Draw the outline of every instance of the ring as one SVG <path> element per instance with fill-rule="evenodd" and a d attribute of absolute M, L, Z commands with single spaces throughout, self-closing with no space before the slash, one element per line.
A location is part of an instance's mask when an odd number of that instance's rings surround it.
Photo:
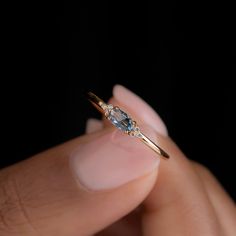
<path fill-rule="evenodd" d="M 161 148 L 141 132 L 139 126 L 138 128 L 137 122 L 132 119 L 127 113 L 121 110 L 118 106 L 114 106 L 111 104 L 107 104 L 101 99 L 93 93 L 92 92 L 88 92 L 88 100 L 101 112 L 105 115 L 106 119 L 108 119 L 112 124 L 125 133 L 133 137 L 139 138 L 141 141 L 158 154 L 165 159 L 169 159 L 169 155 Z"/>

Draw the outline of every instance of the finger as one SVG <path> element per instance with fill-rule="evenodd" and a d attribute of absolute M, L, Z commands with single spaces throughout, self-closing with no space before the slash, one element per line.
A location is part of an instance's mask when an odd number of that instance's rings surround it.
<path fill-rule="evenodd" d="M 102 130 L 103 129 L 103 125 L 102 121 L 94 118 L 89 118 L 86 123 L 85 133 L 88 134 L 98 131 Z"/>
<path fill-rule="evenodd" d="M 149 196 L 144 203 L 145 207 L 143 220 L 144 234 L 147 235 L 166 235 L 164 236 L 173 235 L 215 235 L 213 236 L 222 235 L 222 229 L 211 203 L 199 178 L 194 171 L 189 162 L 184 155 L 170 139 L 165 139 L 160 137 L 159 141 L 164 148 L 168 150 L 171 158 L 168 162 L 162 162 L 160 168 L 158 181 Z"/>
<path fill-rule="evenodd" d="M 236 209 L 235 204 L 231 198 L 228 195 L 216 179 L 207 168 L 195 162 L 192 162 L 193 166 L 195 169 L 197 174 L 198 174 L 202 181 L 205 189 L 217 215 L 226 235 L 234 235 L 236 231 Z"/>
<path fill-rule="evenodd" d="M 219 235 L 221 231 L 219 227 L 215 213 L 202 184 L 199 178 L 194 171 L 190 163 L 183 154 L 170 139 L 160 135 L 157 140 L 159 145 L 165 149 L 171 156 L 170 160 L 161 162 L 159 177 L 155 186 L 151 193 L 145 201 L 144 204 L 143 230 L 144 234 L 149 236 L 154 235 Z M 152 124 L 153 128 L 161 133 L 165 132 L 165 128 L 160 128 L 160 124 L 156 125 L 153 124 L 154 120 L 159 120 L 158 116 L 150 121 L 149 116 L 150 109 L 146 108 L 147 104 L 143 103 L 139 99 L 126 89 L 120 86 L 115 89 L 114 97 L 116 99 L 130 110 L 132 109 L 134 115 L 148 124 Z M 145 116 L 141 115 L 145 112 Z M 123 95 L 125 92 L 126 96 Z"/>
<path fill-rule="evenodd" d="M 154 184 L 156 179 L 159 160 L 154 152 L 127 136 L 118 131 L 112 131 L 107 129 L 95 133 L 78 138 L 35 156 L 25 161 L 5 169 L 0 172 L 0 216 L 0 234 L 4 236 L 21 235 L 27 236 L 36 234 L 45 236 L 52 235 L 62 236 L 83 235 L 91 235 L 127 214 L 140 204 L 150 191 Z M 147 131 L 155 140 L 155 135 L 152 130 Z"/>
<path fill-rule="evenodd" d="M 124 217 L 120 220 L 111 225 L 97 234 L 95 235 L 98 236 L 140 236 L 142 235 L 141 222 L 141 218 L 140 214 L 135 211 L 137 210 L 135 210 L 131 212 L 131 213 Z"/>

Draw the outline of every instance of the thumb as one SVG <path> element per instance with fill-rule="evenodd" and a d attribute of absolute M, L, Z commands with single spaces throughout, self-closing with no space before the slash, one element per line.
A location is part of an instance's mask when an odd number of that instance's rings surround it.
<path fill-rule="evenodd" d="M 112 129 L 105 129 L 98 132 L 83 136 L 37 155 L 25 161 L 0 171 L 0 234 L 9 236 L 14 235 L 50 235 L 65 236 L 76 235 L 90 235 L 95 233 L 127 214 L 141 203 L 151 190 L 155 182 L 157 174 L 157 169 L 159 165 L 159 158 L 155 153 L 137 140 Z M 155 141 L 155 133 L 147 127 L 143 127 L 146 134 Z"/>

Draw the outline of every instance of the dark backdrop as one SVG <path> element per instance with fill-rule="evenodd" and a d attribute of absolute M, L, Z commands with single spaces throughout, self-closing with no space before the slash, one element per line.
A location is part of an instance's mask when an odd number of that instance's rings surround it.
<path fill-rule="evenodd" d="M 123 84 L 142 97 L 157 110 L 167 125 L 170 135 L 190 158 L 206 165 L 217 177 L 234 199 L 236 199 L 235 174 L 235 153 L 233 152 L 232 131 L 233 120 L 232 115 L 234 109 L 232 80 L 233 76 L 231 53 L 232 42 L 221 11 L 215 11 L 212 6 L 172 1 L 161 1 L 154 4 L 135 5 L 103 3 L 80 4 L 67 1 L 56 6 L 40 5 L 33 3 L 12 7 L 6 20 L 7 24 L 2 29 L 4 40 L 3 48 L 7 51 L 4 60 L 6 82 L 2 86 L 2 116 L 5 120 L 2 124 L 4 141 L 2 146 L 4 155 L 0 158 L 2 167 L 12 164 L 48 148 L 84 133 L 86 118 L 99 116 L 82 95 L 90 89 L 107 100 L 111 94 L 112 86 L 117 83 Z"/>

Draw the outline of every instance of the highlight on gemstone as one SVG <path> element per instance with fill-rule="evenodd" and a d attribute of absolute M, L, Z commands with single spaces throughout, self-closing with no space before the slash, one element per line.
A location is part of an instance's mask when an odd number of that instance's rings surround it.
<path fill-rule="evenodd" d="M 113 125 L 114 125 L 121 130 L 125 132 L 129 132 L 133 130 L 133 122 L 131 118 L 123 111 L 118 107 L 111 107 L 113 108 L 109 109 L 106 116 L 107 116 L 107 119 L 109 119 Z"/>

